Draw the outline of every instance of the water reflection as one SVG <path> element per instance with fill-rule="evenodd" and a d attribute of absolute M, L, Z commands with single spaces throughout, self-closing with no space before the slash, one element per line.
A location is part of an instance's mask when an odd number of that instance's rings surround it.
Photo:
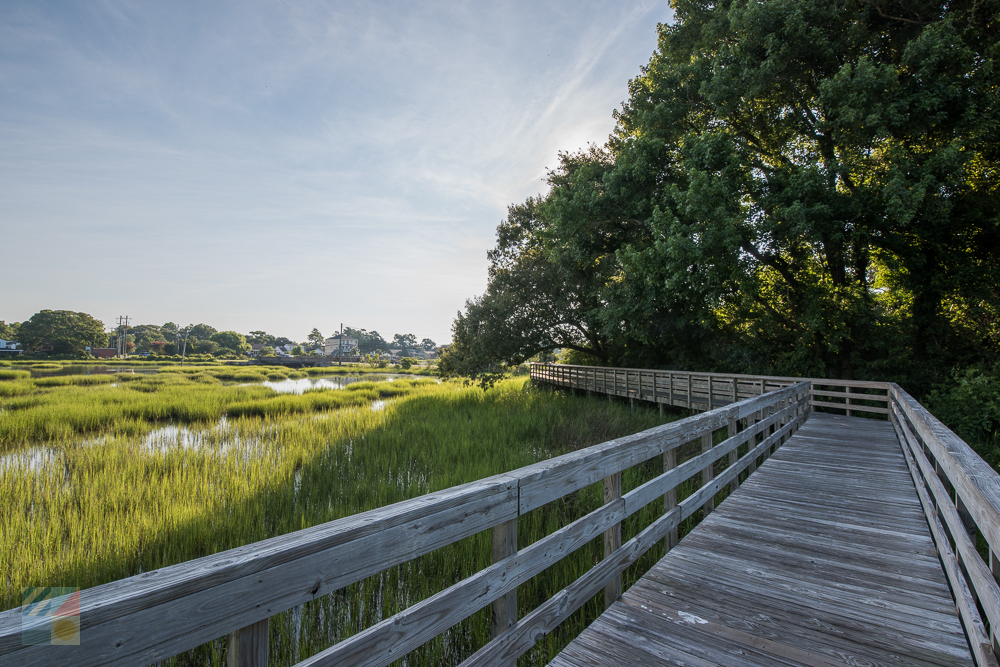
<path fill-rule="evenodd" d="M 159 369 L 154 367 L 94 365 L 88 364 L 70 364 L 57 369 L 53 368 L 36 368 L 28 366 L 21 366 L 11 367 L 20 370 L 28 370 L 33 378 L 75 375 L 109 375 L 121 373 L 138 374 L 156 374 Z"/>
<path fill-rule="evenodd" d="M 289 379 L 278 381 L 266 381 L 261 383 L 279 393 L 301 394 L 306 391 L 320 389 L 343 389 L 351 384 L 359 382 L 375 382 L 390 381 L 403 378 L 410 378 L 414 376 L 394 374 L 372 374 L 360 377 L 342 376 L 328 376 L 316 378 Z"/>

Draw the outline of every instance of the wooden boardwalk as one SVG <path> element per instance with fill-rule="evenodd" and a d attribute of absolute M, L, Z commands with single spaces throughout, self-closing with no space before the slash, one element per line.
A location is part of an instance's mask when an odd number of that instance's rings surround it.
<path fill-rule="evenodd" d="M 555 667 L 627 664 L 640 665 L 728 666 L 749 665 L 916 665 L 974 665 L 968 643 L 897 438 L 889 422 L 813 413 L 803 427 L 736 491 L 550 663 Z"/>

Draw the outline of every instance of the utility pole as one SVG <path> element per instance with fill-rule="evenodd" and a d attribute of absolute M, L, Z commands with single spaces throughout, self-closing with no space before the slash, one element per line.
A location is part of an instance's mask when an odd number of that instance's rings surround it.
<path fill-rule="evenodd" d="M 340 332 L 340 337 L 338 343 L 338 366 L 342 366 L 343 342 L 344 342 L 343 333 L 343 323 L 341 323 Z"/>
<path fill-rule="evenodd" d="M 182 356 L 181 365 L 183 366 L 186 354 L 186 345 L 189 333 L 192 325 L 188 325 L 185 329 L 185 334 L 184 338 Z"/>

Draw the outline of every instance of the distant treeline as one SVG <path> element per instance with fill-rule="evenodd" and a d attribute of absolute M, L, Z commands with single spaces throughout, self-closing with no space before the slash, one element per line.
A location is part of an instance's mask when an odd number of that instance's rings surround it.
<path fill-rule="evenodd" d="M 210 325 L 203 323 L 181 327 L 171 321 L 161 325 L 141 324 L 129 326 L 125 342 L 128 353 L 149 353 L 158 355 L 199 354 L 218 357 L 247 355 L 255 343 L 271 348 L 288 345 L 299 354 L 322 353 L 325 337 L 317 328 L 313 329 L 304 341 L 297 342 L 289 338 L 270 334 L 262 330 L 242 334 L 234 331 L 221 331 Z M 18 341 L 24 349 L 30 352 L 42 350 L 58 355 L 82 355 L 87 347 L 100 348 L 115 345 L 118 331 L 108 331 L 103 323 L 87 313 L 59 310 L 42 310 L 23 322 L 7 323 L 0 319 L 0 339 Z M 358 347 L 362 354 L 393 349 L 418 350 L 434 350 L 437 344 L 427 337 L 418 342 L 414 334 L 395 334 L 391 342 L 384 340 L 378 332 L 346 327 L 343 334 L 359 340 Z"/>

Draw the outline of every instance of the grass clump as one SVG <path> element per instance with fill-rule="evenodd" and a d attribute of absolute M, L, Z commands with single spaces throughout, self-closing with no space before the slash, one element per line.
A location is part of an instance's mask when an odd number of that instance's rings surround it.
<path fill-rule="evenodd" d="M 14 370 L 0 369 L 0 381 L 5 381 L 22 379 L 30 377 L 30 372 L 22 370 Z"/>

